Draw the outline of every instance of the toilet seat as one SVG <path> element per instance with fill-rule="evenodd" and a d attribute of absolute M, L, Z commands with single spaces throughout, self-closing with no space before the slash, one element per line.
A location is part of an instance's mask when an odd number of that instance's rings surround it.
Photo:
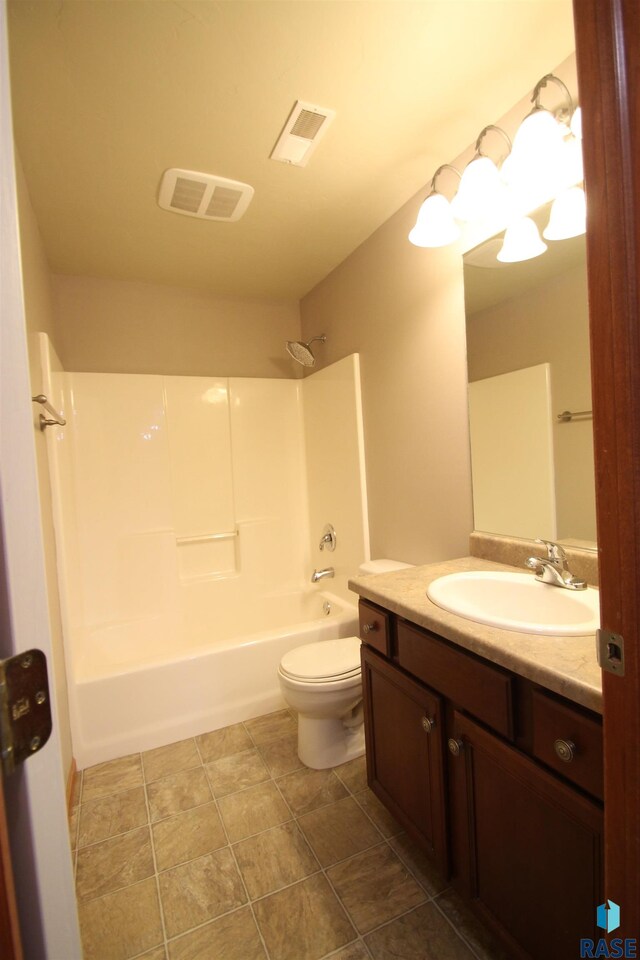
<path fill-rule="evenodd" d="M 281 674 L 295 681 L 312 684 L 332 683 L 339 680 L 358 679 L 361 673 L 360 656 L 360 638 L 354 636 L 317 642 L 296 648 L 283 656 L 280 666 Z"/>

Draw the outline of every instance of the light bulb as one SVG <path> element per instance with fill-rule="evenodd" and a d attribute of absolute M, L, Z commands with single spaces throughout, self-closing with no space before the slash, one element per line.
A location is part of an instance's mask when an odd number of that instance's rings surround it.
<path fill-rule="evenodd" d="M 546 251 L 547 247 L 541 239 L 536 224 L 531 218 L 523 217 L 510 225 L 506 230 L 502 248 L 497 255 L 497 259 L 501 262 L 508 263 L 518 262 L 534 258 Z"/>
<path fill-rule="evenodd" d="M 584 191 L 579 187 L 571 187 L 556 198 L 551 209 L 549 222 L 542 234 L 547 240 L 560 240 L 567 239 L 581 235 L 586 232 L 586 201 Z"/>
<path fill-rule="evenodd" d="M 442 194 L 432 192 L 423 203 L 419 211 L 416 223 L 409 235 L 409 239 L 412 244 L 422 247 L 436 247 L 445 246 L 457 240 L 460 235 L 460 230 L 453 217 L 450 204 Z"/>

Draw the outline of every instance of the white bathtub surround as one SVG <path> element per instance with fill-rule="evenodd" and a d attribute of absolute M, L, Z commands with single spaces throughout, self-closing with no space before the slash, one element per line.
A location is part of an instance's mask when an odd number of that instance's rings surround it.
<path fill-rule="evenodd" d="M 340 491 L 350 489 L 354 471 L 361 490 L 360 449 L 336 462 L 327 460 L 327 478 L 314 472 L 314 483 L 307 485 L 307 458 L 313 455 L 312 425 L 303 411 L 307 381 L 70 373 L 58 374 L 52 388 L 69 424 L 50 433 L 49 448 L 56 515 L 56 532 L 70 692 L 74 754 L 80 768 L 130 752 L 157 746 L 279 708 L 277 666 L 286 649 L 327 636 L 344 636 L 356 632 L 355 612 L 346 583 L 368 551 L 361 518 L 355 531 L 344 521 L 346 535 L 333 555 L 337 577 L 326 584 L 311 585 L 311 547 L 321 534 L 309 525 L 309 503 L 326 488 L 335 488 L 333 510 L 338 511 Z M 343 388 L 339 409 L 331 408 L 330 416 L 352 423 L 356 409 L 357 357 L 336 364 L 351 372 L 351 391 Z M 322 607 L 329 586 L 333 611 L 328 617 Z M 362 502 L 354 504 L 362 519 Z"/>

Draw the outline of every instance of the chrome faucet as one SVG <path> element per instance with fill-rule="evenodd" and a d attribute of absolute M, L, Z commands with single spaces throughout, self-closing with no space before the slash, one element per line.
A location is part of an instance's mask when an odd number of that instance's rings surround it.
<path fill-rule="evenodd" d="M 321 570 L 314 570 L 311 578 L 311 582 L 314 583 L 326 578 L 332 578 L 336 575 L 333 567 L 329 567 Z"/>
<path fill-rule="evenodd" d="M 560 545 L 551 541 L 536 539 L 536 543 L 544 545 L 547 550 L 547 557 L 543 558 L 532 556 L 526 560 L 525 565 L 536 572 L 536 579 L 543 583 L 574 590 L 583 590 L 587 588 L 586 581 L 574 576 L 569 570 L 565 551 Z"/>

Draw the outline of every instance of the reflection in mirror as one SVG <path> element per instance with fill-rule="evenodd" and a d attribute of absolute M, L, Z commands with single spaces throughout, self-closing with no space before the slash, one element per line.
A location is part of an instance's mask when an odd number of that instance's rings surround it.
<path fill-rule="evenodd" d="M 475 528 L 484 532 L 529 538 L 544 537 L 587 546 L 595 545 L 595 507 L 585 237 L 549 242 L 545 254 L 524 262 L 504 264 L 495 259 L 502 242 L 502 235 L 487 241 L 464 256 L 464 272 Z M 532 216 L 540 227 L 548 222 L 548 206 Z M 567 410 L 581 415 L 560 419 Z"/>

